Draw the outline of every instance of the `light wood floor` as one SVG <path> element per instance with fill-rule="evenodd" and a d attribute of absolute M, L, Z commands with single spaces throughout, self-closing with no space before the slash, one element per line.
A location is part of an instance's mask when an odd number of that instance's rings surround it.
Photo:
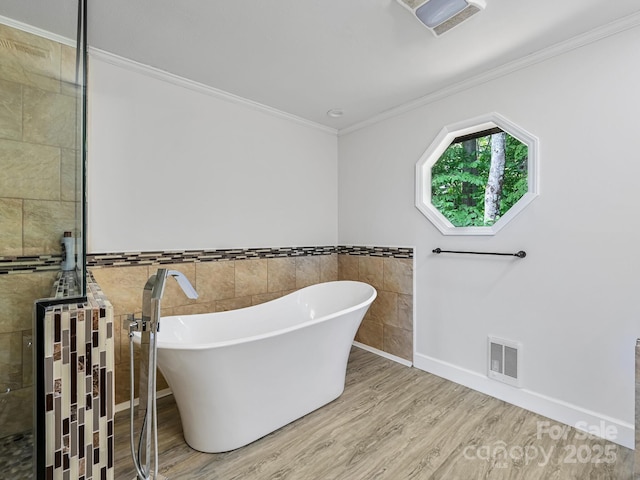
<path fill-rule="evenodd" d="M 224 454 L 203 454 L 192 449 L 184 442 L 178 411 L 171 396 L 159 400 L 159 443 L 160 473 L 171 479 L 244 480 L 373 480 L 437 479 L 452 480 L 492 479 L 563 480 L 573 479 L 632 480 L 633 451 L 600 439 L 584 438 L 575 429 L 569 429 L 565 439 L 555 440 L 545 431 L 539 435 L 539 428 L 549 427 L 556 438 L 563 425 L 414 368 L 408 368 L 354 347 L 349 362 L 345 392 L 334 402 L 245 447 Z M 116 479 L 130 480 L 135 477 L 129 452 L 128 411 L 117 414 L 115 424 L 116 446 Z"/>

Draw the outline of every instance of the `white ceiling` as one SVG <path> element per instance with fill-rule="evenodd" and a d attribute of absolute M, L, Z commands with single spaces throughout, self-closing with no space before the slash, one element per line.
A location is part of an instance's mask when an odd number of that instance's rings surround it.
<path fill-rule="evenodd" d="M 435 37 L 406 10 L 393 0 L 89 0 L 89 45 L 336 129 L 344 128 L 473 76 L 492 69 L 639 11 L 640 0 L 487 0 L 487 9 L 440 37 Z M 75 38 L 75 0 L 0 0 L 0 15 L 70 38 Z M 344 109 L 344 117 L 336 119 L 327 116 L 325 112 L 335 108 Z"/>

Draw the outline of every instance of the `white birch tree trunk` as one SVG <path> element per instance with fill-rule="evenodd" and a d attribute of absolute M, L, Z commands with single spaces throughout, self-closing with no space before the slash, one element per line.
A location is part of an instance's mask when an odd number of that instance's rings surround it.
<path fill-rule="evenodd" d="M 501 199 L 504 180 L 505 160 L 505 148 L 506 134 L 502 132 L 491 135 L 491 160 L 489 176 L 485 192 L 484 221 L 484 225 L 492 225 L 499 216 Z"/>

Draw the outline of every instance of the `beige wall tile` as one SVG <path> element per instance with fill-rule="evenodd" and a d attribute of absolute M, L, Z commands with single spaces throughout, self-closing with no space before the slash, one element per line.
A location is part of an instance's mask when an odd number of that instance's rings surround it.
<path fill-rule="evenodd" d="M 60 69 L 61 89 L 61 93 L 72 96 L 80 96 L 81 92 L 76 82 L 76 48 L 66 45 L 61 45 L 61 64 Z"/>
<path fill-rule="evenodd" d="M 235 297 L 251 296 L 268 292 L 268 272 L 266 259 L 251 259 L 247 260 L 235 260 Z"/>
<path fill-rule="evenodd" d="M 384 290 L 390 291 L 403 294 L 413 294 L 413 259 L 389 258 L 384 258 Z"/>
<path fill-rule="evenodd" d="M 383 326 L 378 324 L 366 322 L 362 322 L 356 335 L 355 340 L 371 347 L 381 350 L 383 349 Z"/>
<path fill-rule="evenodd" d="M 271 293 L 261 294 L 252 296 L 252 305 L 256 305 L 271 301 L 281 297 L 283 293 L 279 292 L 273 292 Z"/>
<path fill-rule="evenodd" d="M 0 138 L 16 140 L 21 140 L 22 136 L 22 87 L 19 83 L 5 81 L 0 79 Z"/>
<path fill-rule="evenodd" d="M 165 287 L 161 304 L 161 316 L 165 308 L 175 307 L 183 305 L 195 304 L 198 300 L 194 299 L 190 299 L 186 296 L 176 280 L 168 277 L 165 283 Z M 157 266 L 149 266 L 149 276 L 154 275 L 160 267 L 169 270 L 176 270 L 184 274 L 190 282 L 195 288 L 196 282 L 196 270 L 195 263 L 181 263 L 177 264 L 165 264 Z"/>
<path fill-rule="evenodd" d="M 115 405 L 130 401 L 130 362 L 129 349 L 122 350 L 122 362 L 116 365 L 114 372 L 115 396 Z M 139 389 L 140 357 L 140 352 L 137 346 L 134 352 L 134 390 L 136 398 Z M 166 380 L 158 369 L 157 374 L 157 386 L 156 391 L 160 391 L 169 387 Z"/>
<path fill-rule="evenodd" d="M 268 292 L 279 292 L 284 290 L 293 289 L 296 287 L 296 259 L 291 257 L 286 257 L 284 258 L 271 258 L 267 259 L 268 280 Z"/>
<path fill-rule="evenodd" d="M 23 96 L 23 138 L 26 142 L 42 144 L 74 149 L 76 140 L 76 99 L 70 96 L 46 91 L 29 87 L 24 87 Z"/>
<path fill-rule="evenodd" d="M 114 362 L 116 366 L 121 363 L 121 349 L 123 344 L 122 337 L 123 332 L 127 333 L 127 329 L 123 328 L 123 323 L 125 316 L 119 315 L 121 316 L 114 316 L 113 324 L 114 332 Z M 128 335 L 125 340 L 127 343 L 126 347 L 128 348 Z"/>
<path fill-rule="evenodd" d="M 385 325 L 384 327 L 384 345 L 383 350 L 386 352 L 404 359 L 412 361 L 413 357 L 412 348 L 412 333 L 410 332 L 393 326 Z"/>
<path fill-rule="evenodd" d="M 249 307 L 252 306 L 252 296 L 247 296 L 243 297 L 238 297 L 224 300 L 220 300 L 216 302 L 216 312 L 232 310 Z"/>
<path fill-rule="evenodd" d="M 33 385 L 33 358 L 34 350 L 32 330 L 22 332 L 22 387 L 28 387 Z"/>
<path fill-rule="evenodd" d="M 392 292 L 382 291 L 378 291 L 378 295 L 371 305 L 368 312 L 368 317 L 369 321 L 380 324 L 391 325 L 397 325 L 398 321 L 398 295 Z"/>
<path fill-rule="evenodd" d="M 194 286 L 199 295 L 198 303 L 205 303 L 235 297 L 235 261 L 222 261 L 220 262 L 208 262 L 196 263 L 196 282 Z"/>
<path fill-rule="evenodd" d="M 413 331 L 413 295 L 398 294 L 398 317 L 397 326 L 405 330 Z"/>
<path fill-rule="evenodd" d="M 75 98 L 60 95 L 61 45 L 50 40 L 0 24 L 0 138 L 0 158 L 4 159 L 0 173 L 0 198 L 59 201 L 61 197 L 61 163 L 60 144 L 74 147 L 76 130 L 75 113 Z M 0 255 L 13 255 L 48 254 L 61 252 L 60 237 L 64 230 L 75 230 L 76 223 L 75 205 L 23 203 L 19 217 L 12 209 L 11 222 L 7 215 L 7 206 L 5 201 L 0 210 Z M 68 199 L 76 201 L 74 187 Z M 64 193 L 71 191 L 68 185 L 63 185 Z M 75 184 L 75 177 L 69 181 Z"/>
<path fill-rule="evenodd" d="M 60 149 L 58 148 L 0 139 L 0 157 L 2 161 L 2 168 L 0 168 L 0 197 L 8 197 L 45 200 L 58 200 L 60 196 Z"/>
<path fill-rule="evenodd" d="M 359 257 L 351 255 L 343 254 L 338 254 L 338 280 L 348 280 L 359 281 Z"/>
<path fill-rule="evenodd" d="M 115 364 L 117 370 L 121 364 L 128 364 L 130 360 L 130 340 L 128 334 L 128 327 L 124 328 L 121 328 L 119 335 L 114 342 L 114 348 L 119 348 L 118 360 Z M 140 349 L 134 344 L 134 356 L 136 363 L 140 358 Z M 114 318 L 120 319 L 120 323 L 124 322 L 127 317 L 125 314 Z M 140 312 L 135 317 L 140 317 Z"/>
<path fill-rule="evenodd" d="M 378 257 L 335 255 L 290 258 L 262 259 L 199 263 L 192 265 L 195 270 L 195 286 L 201 296 L 196 303 L 185 305 L 165 304 L 164 315 L 205 313 L 211 311 L 223 311 L 247 307 L 277 298 L 293 291 L 298 286 L 330 280 L 331 276 L 359 280 L 361 274 L 378 289 L 378 297 L 369 310 L 356 336 L 356 340 L 377 349 L 408 359 L 412 357 L 412 295 L 385 290 L 384 286 L 393 286 L 398 273 L 406 275 L 405 264 L 386 266 L 385 259 Z M 124 365 L 128 357 L 128 336 L 121 334 L 121 347 L 120 364 Z M 119 367 L 119 375 L 128 374 L 128 367 Z M 166 267 L 181 270 L 185 263 Z M 140 298 L 143 285 L 147 275 L 137 288 Z M 119 386 L 127 393 L 128 385 Z M 118 393 L 120 403 L 125 396 Z M 184 272 L 191 279 L 192 271 Z M 385 285 L 385 272 L 387 276 L 388 285 Z M 260 293 L 247 293 L 253 290 Z M 150 267 L 150 271 L 158 267 Z"/>
<path fill-rule="evenodd" d="M 59 43 L 16 29 L 0 24 L 0 63 L 3 67 L 0 71 L 1 78 L 19 83 L 57 92 L 61 88 L 59 79 L 60 73 L 61 47 Z"/>
<path fill-rule="evenodd" d="M 19 199 L 6 199 L 0 198 L 0 256 L 17 256 L 22 255 L 22 235 L 23 213 L 23 201 Z"/>
<path fill-rule="evenodd" d="M 120 361 L 115 363 L 114 373 L 115 377 L 116 404 L 130 400 L 130 389 L 129 385 L 130 379 L 130 353 L 129 338 L 126 330 L 122 328 L 120 338 Z M 140 348 L 134 344 L 134 389 L 136 396 L 139 389 L 139 376 L 142 359 Z M 158 369 L 157 374 L 157 385 L 156 392 L 167 388 L 166 381 Z M 121 316 L 122 320 L 127 316 Z"/>
<path fill-rule="evenodd" d="M 13 390 L 22 388 L 22 369 L 23 365 L 22 344 L 22 331 L 6 333 L 0 334 L 0 392 L 4 393 L 9 389 Z"/>
<path fill-rule="evenodd" d="M 33 397 L 34 393 L 32 387 L 22 388 L 23 389 L 14 390 L 7 394 L 2 393 L 2 400 L 3 404 L 0 410 L 0 424 L 2 427 L 2 435 L 6 436 L 24 432 L 33 428 Z"/>
<path fill-rule="evenodd" d="M 28 330 L 32 329 L 32 320 L 34 301 L 38 299 L 50 297 L 53 285 L 57 275 L 56 271 L 4 275 L 0 275 L 0 298 L 2 302 L 2 308 L 0 308 L 0 333 Z"/>
<path fill-rule="evenodd" d="M 76 229 L 75 210 L 76 206 L 74 202 L 67 202 L 32 200 L 24 200 L 23 209 L 23 251 L 25 255 L 32 254 L 49 254 L 61 252 L 61 241 L 64 231 Z"/>
<path fill-rule="evenodd" d="M 398 259 L 391 257 L 376 257 L 367 255 L 359 256 L 340 254 L 338 258 L 338 278 L 342 280 L 360 280 L 372 285 L 378 290 L 378 296 L 367 313 L 356 338 L 360 342 L 389 353 L 408 359 L 412 358 L 413 302 L 413 259 Z"/>
<path fill-rule="evenodd" d="M 121 334 L 121 356 L 119 364 L 120 365 L 124 364 L 129 365 L 130 361 L 130 351 L 129 338 L 126 329 L 122 329 Z M 141 349 L 139 345 L 134 343 L 134 363 L 139 363 L 141 356 Z M 123 319 L 127 316 L 123 315 L 119 317 Z"/>
<path fill-rule="evenodd" d="M 158 392 L 169 388 L 168 382 L 166 380 L 160 371 L 158 369 L 157 374 L 157 386 L 156 391 Z"/>
<path fill-rule="evenodd" d="M 361 256 L 359 258 L 359 280 L 371 285 L 379 291 L 383 289 L 383 257 Z"/>
<path fill-rule="evenodd" d="M 79 161 L 76 150 L 62 149 L 61 152 L 61 161 L 60 176 L 61 180 L 60 189 L 60 199 L 64 201 L 80 201 L 81 197 L 81 173 L 79 167 Z"/>
<path fill-rule="evenodd" d="M 149 277 L 149 267 L 145 266 L 133 266 L 129 267 L 93 268 L 92 272 L 97 282 L 113 306 L 114 310 L 114 315 L 124 315 L 142 311 L 142 297 L 144 287 Z"/>
<path fill-rule="evenodd" d="M 320 256 L 320 281 L 323 282 L 335 281 L 338 280 L 338 255 L 334 253 L 334 254 Z"/>
<path fill-rule="evenodd" d="M 319 283 L 320 281 L 320 260 L 319 256 L 306 256 L 302 257 L 296 257 L 296 288 L 301 288 Z"/>
<path fill-rule="evenodd" d="M 114 371 L 115 399 L 115 403 L 116 405 L 121 403 L 130 401 L 130 366 L 128 360 L 129 357 L 127 353 L 126 361 L 124 361 L 117 365 Z M 137 394 L 138 386 L 138 375 L 136 371 L 134 383 L 134 390 Z"/>
<path fill-rule="evenodd" d="M 165 315 L 189 315 L 211 313 L 216 311 L 216 302 L 198 303 L 171 308 L 171 312 Z"/>

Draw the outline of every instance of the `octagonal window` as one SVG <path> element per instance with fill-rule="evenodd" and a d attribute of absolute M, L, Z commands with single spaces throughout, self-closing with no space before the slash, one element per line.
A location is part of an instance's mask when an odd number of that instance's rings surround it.
<path fill-rule="evenodd" d="M 537 194 L 537 139 L 522 129 L 494 113 L 486 116 L 444 128 L 417 164 L 416 179 L 416 206 L 445 234 L 493 235 L 524 208 Z"/>

